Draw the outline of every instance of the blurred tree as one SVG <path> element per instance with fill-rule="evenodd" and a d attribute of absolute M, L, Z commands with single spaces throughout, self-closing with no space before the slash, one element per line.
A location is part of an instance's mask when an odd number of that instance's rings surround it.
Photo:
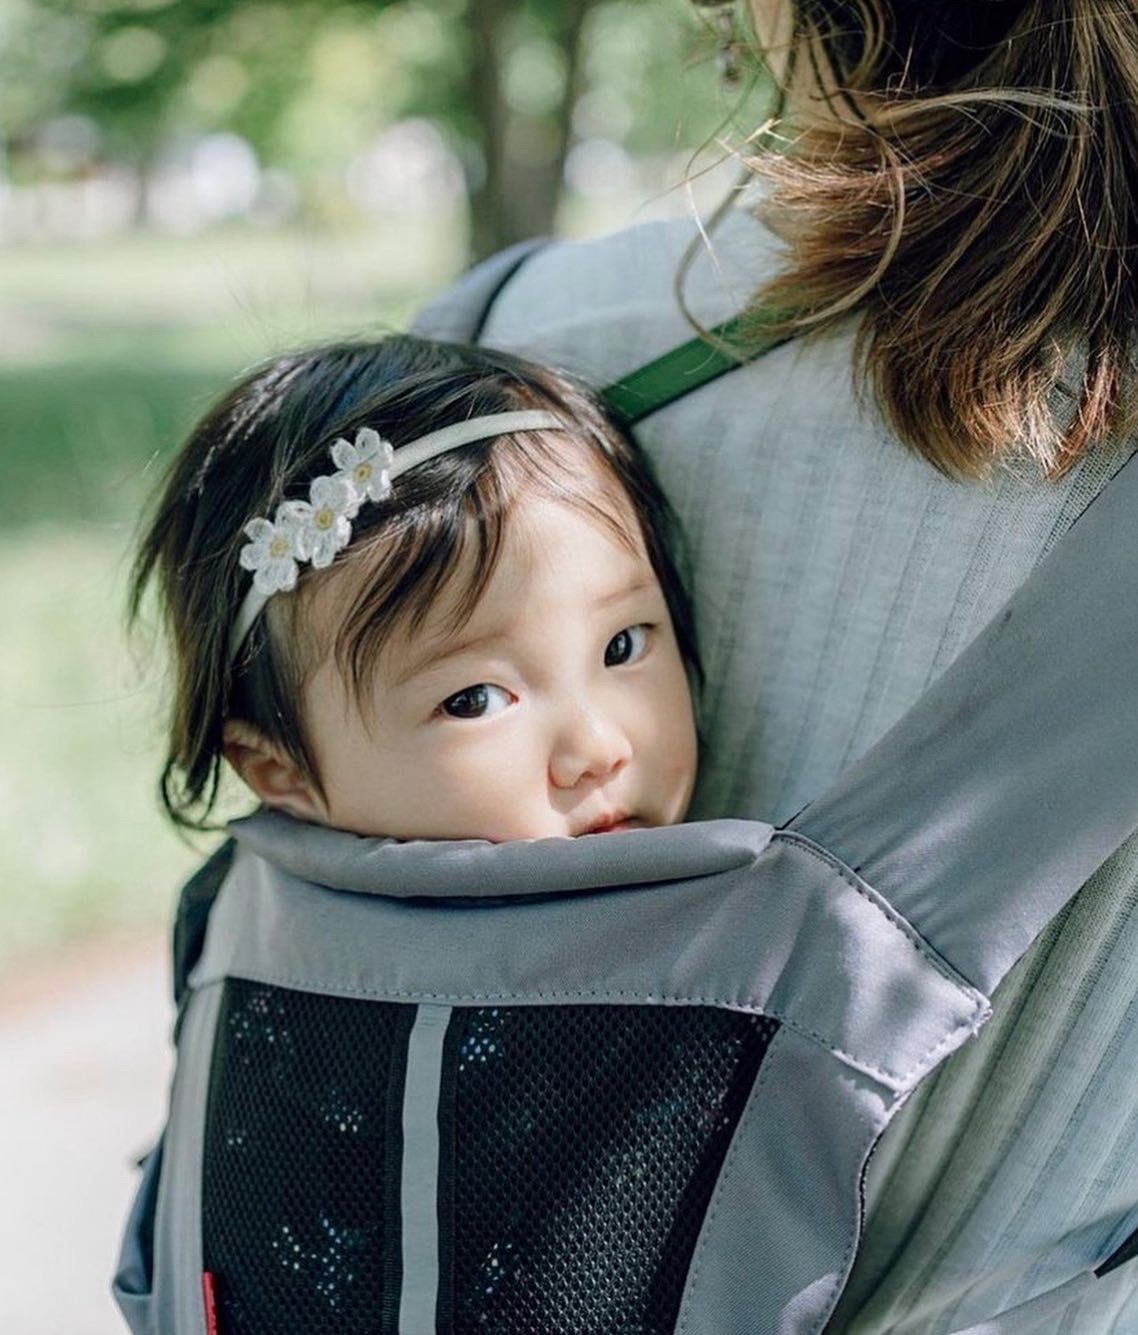
<path fill-rule="evenodd" d="M 485 168 L 483 178 L 471 195 L 472 223 L 471 247 L 477 257 L 519 240 L 550 232 L 563 180 L 564 166 L 570 142 L 572 112 L 580 90 L 581 41 L 587 15 L 596 0 L 541 0 L 523 7 L 509 0 L 476 0 L 472 13 L 472 51 L 467 63 L 467 96 L 462 100 L 471 108 Z"/>
<path fill-rule="evenodd" d="M 178 139 L 225 130 L 245 137 L 265 164 L 294 172 L 307 183 L 306 203 L 317 210 L 329 194 L 326 185 L 383 125 L 410 116 L 428 116 L 444 129 L 464 164 L 471 207 L 471 248 L 479 256 L 519 238 L 551 231 L 577 112 L 587 102 L 586 132 L 646 152 L 698 141 L 713 129 L 721 113 L 708 60 L 681 110 L 678 90 L 700 33 L 685 0 L 268 0 L 7 0 L 0 21 L 0 131 L 17 157 L 51 116 L 85 116 L 100 129 L 105 157 L 132 165 L 143 177 Z"/>

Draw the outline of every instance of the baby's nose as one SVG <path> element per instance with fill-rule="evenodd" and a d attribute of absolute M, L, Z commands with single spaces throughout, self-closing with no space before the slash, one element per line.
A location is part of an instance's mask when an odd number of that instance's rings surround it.
<path fill-rule="evenodd" d="M 551 782 L 558 788 L 572 788 L 586 778 L 604 778 L 620 770 L 631 759 L 632 749 L 626 732 L 617 722 L 589 710 L 581 710 L 574 713 L 562 728 L 555 743 L 550 763 Z"/>

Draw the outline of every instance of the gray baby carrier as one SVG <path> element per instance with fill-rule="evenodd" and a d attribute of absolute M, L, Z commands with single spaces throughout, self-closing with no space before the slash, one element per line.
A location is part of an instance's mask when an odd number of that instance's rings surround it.
<path fill-rule="evenodd" d="M 1134 546 L 1138 467 L 1127 464 L 970 647 L 865 758 L 784 827 L 726 819 L 573 840 L 409 842 L 359 838 L 263 811 L 234 824 L 230 841 L 185 888 L 177 925 L 178 1063 L 164 1139 L 148 1159 L 123 1246 L 115 1294 L 136 1335 L 476 1335 L 805 1335 L 824 1329 L 851 1270 L 863 1223 L 865 1167 L 890 1120 L 923 1079 L 983 1026 L 998 982 L 1094 870 L 1138 827 L 1138 566 Z M 1138 1236 L 1060 1288 L 972 1329 L 976 1332 L 1052 1331 L 1064 1306 L 1137 1250 Z M 434 315 L 430 333 L 463 339 L 516 255 L 478 277 Z M 669 398 L 723 370 L 702 346 L 668 362 Z M 659 406 L 658 368 L 623 385 L 625 417 Z"/>

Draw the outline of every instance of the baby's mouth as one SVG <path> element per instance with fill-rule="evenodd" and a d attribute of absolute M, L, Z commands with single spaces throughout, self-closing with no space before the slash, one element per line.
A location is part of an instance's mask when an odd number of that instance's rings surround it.
<path fill-rule="evenodd" d="M 627 816 L 623 812 L 618 812 L 607 815 L 581 831 L 581 835 L 611 833 L 620 832 L 644 826 L 644 822 L 638 818 Z"/>

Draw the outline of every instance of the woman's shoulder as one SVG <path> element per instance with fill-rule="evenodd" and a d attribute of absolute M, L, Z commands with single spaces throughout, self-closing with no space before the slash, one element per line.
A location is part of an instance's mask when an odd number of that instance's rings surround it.
<path fill-rule="evenodd" d="M 708 237 L 693 218 L 645 222 L 585 241 L 553 241 L 530 256 L 495 300 L 480 341 L 555 363 L 593 381 L 612 379 L 694 335 L 676 293 L 677 276 L 690 247 L 694 253 L 683 280 L 683 298 L 694 316 L 704 323 L 716 324 L 740 310 L 763 277 L 777 262 L 777 240 L 750 213 L 734 209 Z"/>

